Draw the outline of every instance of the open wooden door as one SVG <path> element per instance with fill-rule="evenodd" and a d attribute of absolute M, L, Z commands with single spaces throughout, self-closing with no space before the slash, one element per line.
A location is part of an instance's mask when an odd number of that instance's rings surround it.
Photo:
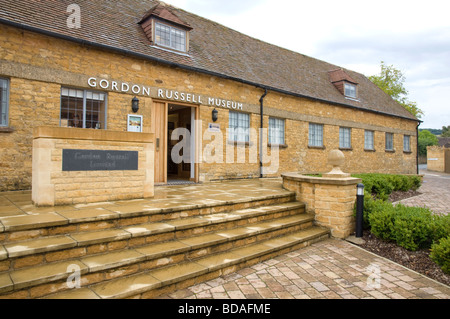
<path fill-rule="evenodd" d="M 167 103 L 154 101 L 152 105 L 152 109 L 151 122 L 152 131 L 155 135 L 155 158 L 154 169 L 155 167 L 154 182 L 157 183 L 167 183 L 167 125 L 168 121 L 167 116 L 168 114 Z"/>

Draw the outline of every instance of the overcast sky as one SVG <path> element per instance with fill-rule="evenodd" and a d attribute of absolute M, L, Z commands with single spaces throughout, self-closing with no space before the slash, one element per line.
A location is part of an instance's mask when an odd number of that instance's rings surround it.
<path fill-rule="evenodd" d="M 419 1 L 413 0 L 383 0 L 373 1 L 349 0 L 341 1 L 327 0 L 178 0 L 166 0 L 165 2 L 214 21 L 253 37 L 363 74 L 367 76 L 379 74 L 381 61 L 402 71 L 406 79 L 405 86 L 409 93 L 409 99 L 418 103 L 418 107 L 424 111 L 421 128 L 441 128 L 450 124 L 450 19 L 448 15 L 448 1 L 438 0 Z"/>

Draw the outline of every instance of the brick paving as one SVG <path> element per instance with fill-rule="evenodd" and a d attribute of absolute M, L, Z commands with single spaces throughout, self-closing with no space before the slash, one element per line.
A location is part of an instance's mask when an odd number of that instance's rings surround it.
<path fill-rule="evenodd" d="M 244 268 L 234 273 L 227 275 L 162 296 L 161 299 L 450 299 L 450 287 L 428 278 L 391 261 L 368 252 L 346 241 L 332 238 L 257 264 L 251 267 Z"/>
<path fill-rule="evenodd" d="M 418 191 L 422 194 L 399 202 L 407 206 L 413 206 L 426 207 L 438 214 L 446 214 L 450 213 L 450 174 L 429 171 L 427 170 L 421 170 L 420 173 L 424 175 L 424 182 Z"/>
<path fill-rule="evenodd" d="M 240 270 L 234 273 L 159 297 L 163 299 L 450 299 L 450 287 L 440 283 L 382 257 L 369 252 L 347 241 L 332 238 Z M 424 182 L 419 191 L 423 194 L 400 202 L 406 205 L 417 206 L 425 206 L 437 213 L 448 213 L 450 205 L 450 174 L 431 172 L 424 170 Z"/>

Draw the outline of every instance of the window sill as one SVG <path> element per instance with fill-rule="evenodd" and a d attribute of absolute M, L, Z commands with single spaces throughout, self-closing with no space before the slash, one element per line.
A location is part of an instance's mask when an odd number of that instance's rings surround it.
<path fill-rule="evenodd" d="M 409 154 L 407 155 L 414 153 L 411 151 L 403 151 L 404 154 Z"/>
<path fill-rule="evenodd" d="M 324 150 L 327 148 L 324 146 L 314 146 L 308 145 L 308 148 L 313 149 L 320 149 Z"/>
<path fill-rule="evenodd" d="M 374 149 L 364 149 L 365 152 L 376 152 L 376 150 Z"/>
<path fill-rule="evenodd" d="M 397 151 L 393 150 L 385 150 L 385 152 L 390 153 L 394 153 Z"/>
<path fill-rule="evenodd" d="M 353 151 L 353 148 L 349 147 L 351 148 L 339 148 L 339 150 L 344 151 Z"/>
<path fill-rule="evenodd" d="M 11 133 L 15 131 L 15 129 L 11 127 L 0 127 L 0 133 Z"/>
<path fill-rule="evenodd" d="M 283 148 L 287 148 L 288 146 L 289 145 L 283 144 L 278 144 L 272 143 L 268 143 L 268 147 L 274 147 Z"/>

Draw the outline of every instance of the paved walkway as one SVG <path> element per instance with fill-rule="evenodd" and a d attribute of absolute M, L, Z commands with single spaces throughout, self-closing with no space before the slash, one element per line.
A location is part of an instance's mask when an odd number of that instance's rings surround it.
<path fill-rule="evenodd" d="M 313 245 L 243 269 L 231 274 L 162 296 L 161 299 L 250 299 L 267 298 L 284 299 L 292 298 L 299 299 L 361 299 L 365 298 L 380 299 L 390 298 L 395 299 L 409 298 L 414 299 L 450 299 L 450 287 L 435 281 L 395 263 L 366 251 L 347 241 L 335 239 L 329 239 Z M 404 204 L 426 206 L 437 212 L 448 213 L 450 204 L 450 175 L 424 171 L 424 185 L 418 190 L 424 194 L 417 197 L 402 201 Z M 0 217 L 45 213 L 50 208 L 32 208 L 30 192 L 0 193 Z M 255 183 L 240 181 L 238 187 L 217 184 L 215 188 L 228 187 L 227 189 L 208 189 L 206 193 L 198 193 L 195 187 L 190 185 L 192 196 L 200 197 L 202 201 L 216 200 L 218 191 L 223 198 L 225 192 L 231 197 L 236 196 L 233 192 L 242 192 L 242 187 L 255 187 Z M 177 187 L 163 187 L 158 190 L 158 201 L 176 200 L 179 195 Z M 259 185 L 257 189 L 247 190 L 247 194 L 255 194 L 262 191 L 262 185 L 265 192 L 270 192 L 276 185 L 269 181 Z M 81 207 L 66 207 L 66 209 L 84 209 Z"/>
<path fill-rule="evenodd" d="M 450 287 L 435 281 L 395 263 L 371 253 L 343 240 L 329 239 L 258 264 L 242 269 L 237 272 L 190 287 L 161 297 L 163 299 L 315 299 L 450 299 Z"/>
<path fill-rule="evenodd" d="M 440 283 L 382 257 L 380 257 L 344 240 L 330 239 L 313 245 L 243 269 L 237 272 L 163 296 L 161 299 L 321 299 L 450 299 L 450 287 Z M 420 172 L 424 177 L 424 182 L 419 191 L 422 195 L 402 201 L 404 205 L 425 206 L 438 213 L 448 213 L 450 205 L 450 175 L 431 172 L 425 170 Z"/>
<path fill-rule="evenodd" d="M 450 174 L 421 170 L 420 173 L 424 175 L 424 180 L 422 185 L 418 191 L 423 194 L 411 198 L 400 201 L 403 205 L 412 206 L 426 207 L 439 214 L 446 214 L 450 213 Z"/>

